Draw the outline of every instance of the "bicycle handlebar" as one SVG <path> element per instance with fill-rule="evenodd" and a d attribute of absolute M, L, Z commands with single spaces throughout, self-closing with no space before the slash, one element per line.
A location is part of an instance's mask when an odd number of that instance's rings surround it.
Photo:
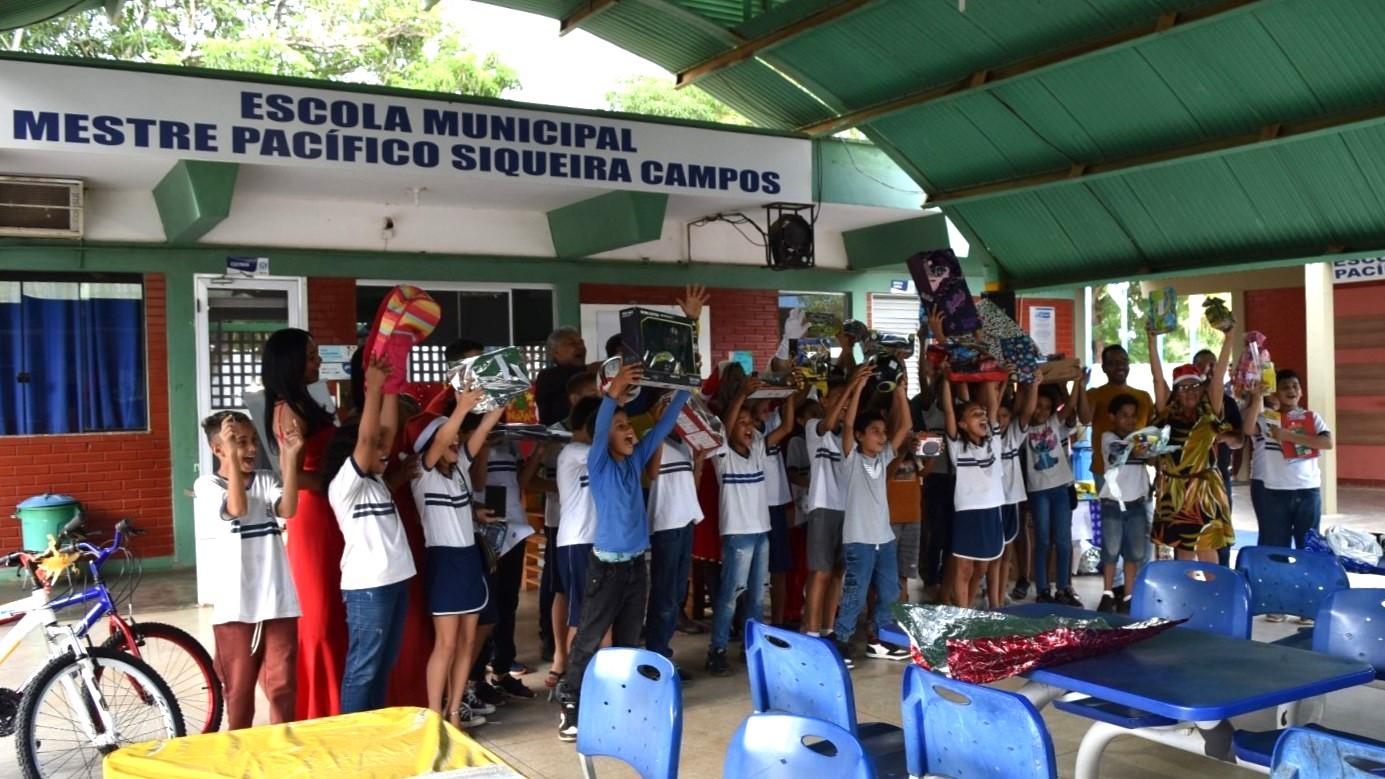
<path fill-rule="evenodd" d="M 85 527 L 85 518 L 79 515 L 67 523 L 60 531 L 59 537 L 72 539 L 71 547 L 82 553 L 94 556 L 93 565 L 99 567 L 117 549 L 121 548 L 125 535 L 135 536 L 143 534 L 147 531 L 134 527 L 130 518 L 123 518 L 115 525 L 113 538 L 109 544 L 101 547 L 88 543 L 82 533 Z M 49 555 L 48 551 L 33 553 L 21 551 L 0 557 L 0 567 L 30 567 Z"/>

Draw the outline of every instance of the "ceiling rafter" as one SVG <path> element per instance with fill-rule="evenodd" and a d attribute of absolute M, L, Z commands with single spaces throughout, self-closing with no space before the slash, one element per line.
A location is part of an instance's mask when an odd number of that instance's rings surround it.
<path fill-rule="evenodd" d="M 711 74 L 751 58 L 765 50 L 785 42 L 799 35 L 846 16 L 876 1 L 872 0 L 841 0 L 836 3 L 761 36 L 747 41 L 729 51 L 716 55 L 677 74 L 675 84 L 679 89 Z"/>
<path fill-rule="evenodd" d="M 559 35 L 565 35 L 620 4 L 636 3 L 657 9 L 669 14 L 709 35 L 720 39 L 729 45 L 739 45 L 745 41 L 744 37 L 670 0 L 588 0 L 581 7 L 560 20 Z"/>
<path fill-rule="evenodd" d="M 929 199 L 930 205 L 952 207 L 994 197 L 1041 190 L 1053 187 L 1085 182 L 1157 167 L 1238 152 L 1256 150 L 1330 134 L 1368 127 L 1385 122 L 1385 105 L 1374 105 L 1364 108 L 1324 117 L 1265 125 L 1254 131 L 1100 163 L 1076 163 L 1066 170 L 1021 177 L 934 194 Z"/>
<path fill-rule="evenodd" d="M 589 0 L 585 4 L 560 20 L 559 35 L 564 36 L 581 26 L 591 19 L 610 9 L 616 5 L 617 0 Z"/>
<path fill-rule="evenodd" d="M 1246 12 L 1277 0 L 1226 0 L 1218 4 L 1182 12 L 1165 12 L 1152 21 L 1131 29 L 1017 63 L 979 71 L 954 82 L 918 91 L 834 118 L 797 128 L 799 132 L 815 136 L 832 134 L 926 104 L 984 92 L 1001 83 L 1023 76 L 1040 74 L 1091 56 L 1140 44 L 1160 35 L 1187 29 L 1198 23 L 1205 23 L 1235 12 Z"/>

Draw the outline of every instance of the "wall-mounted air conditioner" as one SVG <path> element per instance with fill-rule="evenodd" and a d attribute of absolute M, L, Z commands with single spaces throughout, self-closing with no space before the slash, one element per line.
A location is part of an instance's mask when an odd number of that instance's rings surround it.
<path fill-rule="evenodd" d="M 81 238 L 83 234 L 83 184 L 81 180 L 0 175 L 0 236 L 40 238 Z"/>

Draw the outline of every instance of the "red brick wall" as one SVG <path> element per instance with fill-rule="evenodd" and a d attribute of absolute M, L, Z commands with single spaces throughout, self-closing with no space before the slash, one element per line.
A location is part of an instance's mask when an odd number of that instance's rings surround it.
<path fill-rule="evenodd" d="M 1337 406 L 1337 443 L 1333 454 L 1337 459 L 1339 483 L 1372 486 L 1385 486 L 1385 444 L 1380 431 L 1385 427 L 1385 387 L 1374 386 L 1367 391 L 1358 379 L 1364 373 L 1385 362 L 1385 346 L 1379 345 L 1373 336 L 1362 337 L 1362 332 L 1377 333 L 1385 329 L 1385 310 L 1380 301 L 1385 292 L 1385 281 L 1336 285 L 1334 292 L 1334 305 L 1337 328 L 1336 354 L 1338 391 Z"/>
<path fill-rule="evenodd" d="M 308 279 L 308 320 L 309 328 L 318 344 L 356 344 L 356 280 L 351 278 L 333 278 L 313 277 Z"/>
<path fill-rule="evenodd" d="M 731 351 L 750 350 L 754 353 L 756 368 L 763 368 L 778 347 L 780 338 L 778 315 L 778 292 L 774 290 L 709 289 L 711 313 L 711 358 L 718 363 L 726 359 Z M 588 284 L 581 284 L 579 290 L 579 303 L 614 305 L 631 304 L 674 305 L 684 292 L 682 287 Z M 603 345 L 588 344 L 589 352 L 596 355 Z"/>
<path fill-rule="evenodd" d="M 140 555 L 147 558 L 173 555 L 172 486 L 169 425 L 165 278 L 161 275 L 145 275 L 147 373 L 149 432 L 6 437 L 0 459 L 0 516 L 8 517 L 24 498 L 47 492 L 68 493 L 80 502 L 93 527 L 108 530 L 120 517 L 133 517 L 137 526 L 150 532 L 137 542 Z M 22 529 L 18 521 L 0 519 L 0 552 L 19 549 Z"/>
<path fill-rule="evenodd" d="M 1245 329 L 1262 332 L 1267 338 L 1266 344 L 1277 369 L 1293 369 L 1299 374 L 1304 392 L 1303 406 L 1310 407 L 1312 390 L 1307 381 L 1307 352 L 1304 290 L 1302 286 L 1284 288 L 1249 290 L 1244 293 L 1245 305 L 1244 321 Z"/>
<path fill-rule="evenodd" d="M 1029 306 L 1052 306 L 1055 310 L 1055 343 L 1057 351 L 1071 358 L 1080 356 L 1080 350 L 1075 350 L 1075 302 L 1069 299 L 1017 298 L 1016 304 L 1019 324 L 1027 333 L 1029 329 Z"/>

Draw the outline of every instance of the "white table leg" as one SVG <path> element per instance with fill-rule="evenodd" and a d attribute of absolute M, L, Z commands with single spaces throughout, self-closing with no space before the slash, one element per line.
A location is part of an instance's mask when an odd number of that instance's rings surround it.
<path fill-rule="evenodd" d="M 1032 681 L 1027 681 L 1017 692 L 1028 699 L 1036 709 L 1041 709 L 1066 693 L 1063 689 L 1045 684 Z"/>
<path fill-rule="evenodd" d="M 1137 731 L 1128 730 L 1105 722 L 1095 722 L 1089 729 L 1080 743 L 1077 755 L 1074 775 L 1075 779 L 1097 779 L 1100 775 L 1100 761 L 1105 749 L 1114 738 L 1124 735 L 1140 735 Z"/>
<path fill-rule="evenodd" d="M 1236 763 L 1231 742 L 1233 729 L 1228 721 L 1191 723 L 1186 722 L 1173 726 L 1153 728 L 1128 729 L 1102 722 L 1095 722 L 1083 737 L 1076 758 L 1075 779 L 1097 779 L 1100 775 L 1100 762 L 1106 748 L 1113 739 L 1125 734 L 1225 762 Z"/>

